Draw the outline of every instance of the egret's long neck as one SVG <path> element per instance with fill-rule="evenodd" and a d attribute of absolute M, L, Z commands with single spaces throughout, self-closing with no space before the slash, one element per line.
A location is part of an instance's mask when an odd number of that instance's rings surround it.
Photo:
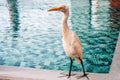
<path fill-rule="evenodd" d="M 67 23 L 69 15 L 69 10 L 65 12 L 63 17 L 62 28 L 62 33 L 63 37 L 67 36 L 67 34 L 69 30 L 68 23 Z"/>

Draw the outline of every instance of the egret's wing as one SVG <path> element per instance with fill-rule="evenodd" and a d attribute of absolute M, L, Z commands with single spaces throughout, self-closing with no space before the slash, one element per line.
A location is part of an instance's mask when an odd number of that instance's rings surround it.
<path fill-rule="evenodd" d="M 71 40 L 71 45 L 74 49 L 77 55 L 81 58 L 82 58 L 82 45 L 78 36 L 72 31 Z"/>

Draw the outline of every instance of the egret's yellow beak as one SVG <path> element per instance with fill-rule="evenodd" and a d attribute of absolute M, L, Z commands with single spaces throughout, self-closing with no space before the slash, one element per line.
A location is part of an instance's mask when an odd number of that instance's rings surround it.
<path fill-rule="evenodd" d="M 58 11 L 62 8 L 52 8 L 48 10 L 48 12 L 53 11 Z"/>

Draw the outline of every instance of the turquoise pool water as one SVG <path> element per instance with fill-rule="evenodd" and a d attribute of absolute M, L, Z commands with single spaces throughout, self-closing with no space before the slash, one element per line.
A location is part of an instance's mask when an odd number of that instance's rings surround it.
<path fill-rule="evenodd" d="M 80 38 L 83 46 L 83 59 L 86 71 L 91 72 L 107 73 L 109 71 L 113 56 L 118 36 L 119 29 L 111 27 L 111 25 L 114 26 L 112 22 L 111 16 L 112 12 L 109 5 L 109 0 L 103 0 L 99 1 L 99 5 L 95 4 L 96 2 L 93 0 L 92 4 L 90 4 L 89 0 L 50 0 L 52 1 L 46 0 L 1 0 L 0 3 L 0 65 L 18 66 L 25 67 L 40 68 L 44 69 L 59 70 L 69 70 L 69 58 L 67 57 L 66 56 L 62 46 L 62 42 L 61 37 L 62 39 L 61 30 L 61 25 L 62 13 L 58 13 L 56 12 L 52 13 L 48 13 L 47 10 L 50 8 L 55 6 L 59 4 L 66 4 L 70 6 L 70 10 L 71 12 L 69 20 L 69 24 L 71 29 L 73 29 Z M 74 61 L 73 67 L 72 71 L 80 71 L 82 70 L 81 65 Z"/>

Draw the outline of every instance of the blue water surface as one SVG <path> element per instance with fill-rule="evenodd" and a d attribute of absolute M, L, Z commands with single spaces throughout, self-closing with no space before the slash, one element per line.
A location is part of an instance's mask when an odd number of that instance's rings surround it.
<path fill-rule="evenodd" d="M 48 13 L 47 10 L 52 7 L 54 7 L 59 4 L 67 4 L 70 8 L 70 15 L 68 23 L 69 23 L 71 29 L 73 29 L 75 33 L 79 36 L 82 43 L 83 49 L 83 59 L 86 71 L 91 72 L 98 72 L 105 73 L 109 72 L 110 67 L 114 53 L 115 48 L 118 36 L 119 30 L 118 28 L 112 28 L 111 25 L 114 25 L 111 20 L 110 14 L 112 14 L 109 3 L 109 0 L 100 0 L 97 5 L 95 1 L 96 0 L 93 0 L 91 5 L 90 0 L 37 0 L 1 0 L 0 3 L 0 65 L 16 66 L 25 67 L 38 68 L 54 70 L 69 70 L 69 68 L 70 62 L 68 57 L 66 56 L 62 46 L 61 23 L 62 18 L 63 14 L 58 12 Z M 76 71 L 81 71 L 82 69 L 81 65 L 79 64 L 74 60 L 73 69 L 71 70 Z"/>

